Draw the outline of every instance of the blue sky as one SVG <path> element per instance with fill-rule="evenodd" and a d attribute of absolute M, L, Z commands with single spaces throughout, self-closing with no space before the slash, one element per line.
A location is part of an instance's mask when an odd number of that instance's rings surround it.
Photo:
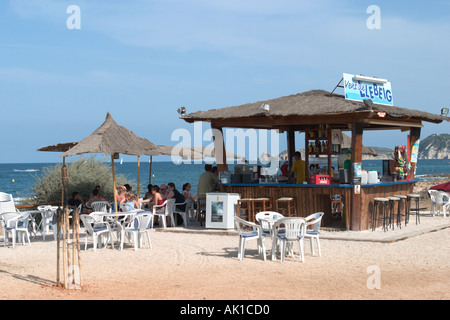
<path fill-rule="evenodd" d="M 107 0 L 10 0 L 0 2 L 0 104 L 2 113 L 0 162 L 49 162 L 62 161 L 57 153 L 35 152 L 38 148 L 60 142 L 79 141 L 94 131 L 104 120 L 108 111 L 119 124 L 158 144 L 176 145 L 178 141 L 171 141 L 171 133 L 178 128 L 194 129 L 192 125 L 179 120 L 176 109 L 184 105 L 189 112 L 236 105 L 288 95 L 315 89 L 332 90 L 345 72 L 387 78 L 392 84 L 395 105 L 439 114 L 441 108 L 450 106 L 447 94 L 450 83 L 450 1 L 374 1 L 228 0 Z M 397 130 L 365 134 L 363 143 L 372 146 L 392 147 L 406 143 L 406 134 Z M 81 30 L 69 30 L 66 25 L 68 5 L 76 5 L 80 8 Z M 378 5 L 381 11 L 381 30 L 370 30 L 365 24 L 370 15 L 366 11 L 370 5 Z M 427 122 L 422 130 L 422 138 L 434 133 L 449 133 L 449 122 L 436 125 Z"/>

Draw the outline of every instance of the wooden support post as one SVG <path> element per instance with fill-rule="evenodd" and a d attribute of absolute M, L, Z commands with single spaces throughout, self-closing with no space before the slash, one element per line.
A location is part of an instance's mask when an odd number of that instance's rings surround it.
<path fill-rule="evenodd" d="M 116 211 L 117 213 L 119 210 L 119 208 L 116 208 L 117 204 L 117 193 L 116 188 L 115 171 L 114 156 L 112 153 L 111 158 L 112 169 L 113 183 L 113 190 L 114 200 L 114 204 L 113 204 Z"/>
<path fill-rule="evenodd" d="M 420 138 L 421 128 L 414 127 L 410 129 L 409 146 L 410 150 L 408 150 L 408 154 L 411 155 L 413 146 Z M 414 180 L 415 178 L 415 174 L 416 164 L 417 163 L 413 162 L 411 164 L 410 176 L 410 180 Z"/>
<path fill-rule="evenodd" d="M 293 159 L 295 151 L 295 131 L 293 130 L 288 130 L 287 133 L 287 149 L 288 153 L 289 169 L 289 173 L 292 168 L 293 164 Z M 305 176 L 306 178 L 306 173 L 308 172 L 305 172 Z"/>
<path fill-rule="evenodd" d="M 60 240 L 61 236 L 62 218 L 63 213 L 61 208 L 58 208 L 57 211 L 57 271 L 56 280 L 57 286 L 61 286 L 61 279 L 60 274 L 61 272 L 60 267 L 61 263 L 60 261 L 61 253 L 60 255 L 61 248 L 61 244 Z"/>
<path fill-rule="evenodd" d="M 140 187 L 140 155 L 138 155 L 137 172 L 137 197 L 139 201 Z"/>
<path fill-rule="evenodd" d="M 361 186 L 359 181 L 359 185 L 354 183 L 355 174 L 354 169 L 354 163 L 362 163 L 362 149 L 363 131 L 363 127 L 362 123 L 354 123 L 352 126 L 352 154 L 351 158 L 352 164 L 351 175 L 351 180 L 354 185 L 351 200 L 351 207 L 350 218 L 347 214 L 347 217 L 351 219 L 346 219 L 347 223 L 346 228 L 357 231 L 357 230 L 361 230 L 361 214 L 363 214 L 361 211 Z"/>
<path fill-rule="evenodd" d="M 212 125 L 213 133 L 213 141 L 214 145 L 217 168 L 219 172 L 222 171 L 228 171 L 228 167 L 226 159 L 226 152 L 224 139 L 223 134 L 223 128 L 221 127 L 213 127 Z"/>
<path fill-rule="evenodd" d="M 149 184 L 151 184 L 152 178 L 152 155 L 150 156 L 149 165 Z"/>

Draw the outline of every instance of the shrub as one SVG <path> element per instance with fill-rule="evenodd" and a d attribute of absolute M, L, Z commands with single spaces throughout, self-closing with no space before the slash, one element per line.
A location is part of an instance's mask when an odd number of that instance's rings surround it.
<path fill-rule="evenodd" d="M 90 157 L 80 157 L 68 164 L 68 174 L 69 178 L 68 195 L 69 199 L 74 191 L 78 191 L 83 199 L 87 201 L 92 191 L 97 185 L 101 186 L 103 196 L 107 199 L 113 200 L 113 188 L 112 173 L 110 164 L 101 160 L 96 159 L 94 155 Z M 32 196 L 25 201 L 29 203 L 61 202 L 62 197 L 61 164 L 56 165 L 43 168 L 43 173 L 42 177 L 36 177 L 36 182 L 32 190 Z M 116 185 L 123 185 L 127 179 L 122 174 L 116 174 Z"/>

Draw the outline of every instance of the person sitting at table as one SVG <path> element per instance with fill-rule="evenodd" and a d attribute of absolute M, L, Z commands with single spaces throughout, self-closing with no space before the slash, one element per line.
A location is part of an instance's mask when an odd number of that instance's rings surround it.
<path fill-rule="evenodd" d="M 143 198 L 144 199 L 139 202 L 144 203 L 144 207 L 147 208 L 148 208 L 153 201 L 152 186 L 153 186 L 152 184 L 148 184 L 148 190 L 145 194 Z"/>
<path fill-rule="evenodd" d="M 92 212 L 92 210 L 90 209 L 85 208 L 85 204 L 84 201 L 80 195 L 79 192 L 76 191 L 72 193 L 72 198 L 68 199 L 68 207 L 75 210 L 76 208 L 77 210 L 79 206 L 82 205 L 81 211 L 80 214 L 88 214 Z"/>
<path fill-rule="evenodd" d="M 161 205 L 166 201 L 162 197 L 159 186 L 155 185 L 153 185 L 151 189 L 152 190 L 152 194 L 153 205 L 151 205 L 150 203 L 149 203 L 148 210 L 151 211 L 153 210 L 153 206 L 154 205 Z M 147 200 L 141 200 L 138 202 L 144 203 L 142 202 L 150 202 L 150 199 L 145 199 Z M 155 216 L 155 224 L 158 224 L 158 216 Z"/>
<path fill-rule="evenodd" d="M 175 188 L 175 184 L 173 182 L 169 182 L 171 183 L 168 183 L 168 188 L 169 192 L 166 199 L 175 198 L 175 203 L 182 203 L 186 201 L 186 200 L 182 194 Z M 177 221 L 177 225 L 179 225 L 183 224 L 183 220 L 181 216 L 179 214 L 176 220 Z M 178 210 L 185 211 L 186 205 L 187 204 L 182 204 L 184 205 L 179 205 L 175 208 Z M 168 222 L 170 225 L 170 217 L 168 217 Z"/>
<path fill-rule="evenodd" d="M 99 189 L 98 191 L 97 186 L 92 192 L 91 196 L 90 194 L 90 199 L 88 201 L 87 206 L 90 207 L 92 206 L 92 202 L 99 201 L 106 201 L 106 199 L 99 194 Z"/>
<path fill-rule="evenodd" d="M 140 203 L 135 194 L 131 192 L 127 192 L 124 197 L 125 199 L 126 200 L 122 203 L 130 204 L 129 205 L 136 209 L 140 209 Z"/>
<path fill-rule="evenodd" d="M 168 190 L 167 186 L 165 184 L 161 184 L 159 188 L 159 192 L 161 195 L 163 199 L 166 199 L 167 198 Z"/>
<path fill-rule="evenodd" d="M 124 186 L 116 186 L 116 191 L 115 189 L 117 203 L 115 206 L 112 202 L 111 206 L 111 210 L 114 212 L 118 212 L 120 210 L 116 210 L 116 205 L 119 209 L 120 205 L 120 203 L 122 203 L 125 201 L 126 187 Z"/>
<path fill-rule="evenodd" d="M 196 210 L 196 195 L 191 193 L 191 184 L 189 183 L 185 183 L 183 186 L 183 194 L 184 198 L 190 202 L 194 207 Z"/>
<path fill-rule="evenodd" d="M 153 194 L 152 196 L 152 184 L 148 184 L 147 189 L 148 187 L 148 191 L 145 194 L 143 198 L 144 200 L 152 198 Z"/>

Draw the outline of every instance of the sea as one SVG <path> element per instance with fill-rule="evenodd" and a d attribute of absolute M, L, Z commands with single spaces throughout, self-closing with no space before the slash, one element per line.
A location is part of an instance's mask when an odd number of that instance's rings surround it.
<path fill-rule="evenodd" d="M 171 161 L 163 162 L 154 162 L 152 164 L 152 170 L 150 174 L 150 163 L 146 162 L 140 162 L 140 196 L 142 197 L 147 190 L 147 186 L 151 176 L 151 183 L 159 185 L 173 182 L 180 192 L 183 184 L 189 182 L 192 187 L 192 192 L 196 193 L 198 177 L 204 172 L 204 164 L 188 163 L 184 163 L 176 164 Z M 42 176 L 44 167 L 54 166 L 57 163 L 6 163 L 0 165 L 0 192 L 10 193 L 17 201 L 32 194 L 32 188 L 36 183 L 36 179 Z M 438 175 L 450 174 L 450 160 L 446 159 L 438 160 L 427 160 L 419 159 L 416 171 L 416 178 L 423 181 L 433 179 L 427 175 Z M 137 190 L 137 175 L 138 167 L 137 162 L 124 162 L 115 164 L 116 173 L 124 175 L 127 179 L 133 190 Z M 363 160 L 362 169 L 367 171 L 374 170 L 382 172 L 382 160 Z M 229 170 L 233 170 L 233 165 L 229 165 Z"/>

